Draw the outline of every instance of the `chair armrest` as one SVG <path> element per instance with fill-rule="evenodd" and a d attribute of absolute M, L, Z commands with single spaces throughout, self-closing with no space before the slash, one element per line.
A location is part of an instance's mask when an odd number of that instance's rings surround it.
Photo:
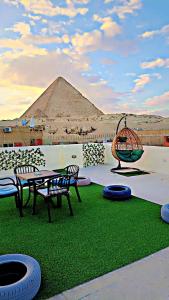
<path fill-rule="evenodd" d="M 12 182 L 10 183 L 11 182 L 6 183 L 2 183 L 4 184 L 0 183 L 0 186 L 7 185 L 13 185 L 17 186 L 15 180 L 13 178 L 9 177 L 3 177 L 5 178 L 0 178 L 0 182 L 1 181 L 7 180 Z"/>
<path fill-rule="evenodd" d="M 38 189 L 42 187 L 43 189 L 44 185 L 48 185 L 47 186 L 51 183 L 52 183 L 53 180 L 59 178 L 59 176 L 57 175 L 55 176 L 54 176 L 45 180 L 41 183 L 37 183 L 35 182 L 36 189 L 37 187 Z"/>

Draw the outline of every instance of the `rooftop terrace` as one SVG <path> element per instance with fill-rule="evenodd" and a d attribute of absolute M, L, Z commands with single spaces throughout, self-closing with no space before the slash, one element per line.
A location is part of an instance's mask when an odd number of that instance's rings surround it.
<path fill-rule="evenodd" d="M 77 203 L 72 190 L 72 202 L 75 212 L 73 219 L 67 217 L 66 208 L 61 212 L 56 211 L 54 221 L 51 225 L 46 222 L 46 211 L 42 212 L 43 202 L 39 201 L 38 215 L 31 217 L 30 208 L 25 212 L 25 217 L 21 220 L 19 219 L 12 202 L 6 205 L 4 199 L 0 209 L 3 221 L 1 225 L 2 234 L 1 253 L 11 253 L 18 252 L 32 255 L 40 261 L 42 268 L 42 276 L 43 280 L 38 299 L 45 299 L 52 295 L 59 294 L 51 298 L 56 300 L 95 299 L 99 300 L 126 299 L 134 300 L 149 299 L 168 299 L 169 289 L 168 285 L 169 271 L 168 263 L 169 251 L 168 225 L 161 220 L 160 215 L 161 205 L 169 202 L 169 148 L 159 147 L 145 147 L 145 152 L 140 161 L 131 165 L 147 172 L 150 174 L 134 176 L 126 176 L 113 173 L 109 170 L 116 165 L 116 161 L 111 157 L 110 144 L 104 144 L 104 164 L 84 167 L 84 160 L 82 145 L 40 146 L 46 165 L 40 168 L 45 169 L 56 169 L 72 163 L 80 165 L 80 176 L 90 177 L 96 185 L 92 184 L 89 190 L 85 187 L 81 187 L 82 203 Z M 122 184 L 130 187 L 134 196 L 130 201 L 118 203 L 103 199 L 102 194 L 103 185 Z M 19 244 L 17 231 L 23 223 L 21 232 L 24 239 L 19 238 Z M 12 170 L 2 170 L 0 175 L 13 174 Z M 28 235 L 27 228 L 31 221 L 32 231 Z M 28 147 L 20 150 L 27 150 L 36 149 L 36 147 Z M 48 234 L 48 239 L 42 234 L 43 230 Z M 53 248 L 50 255 L 51 244 L 53 240 Z M 12 236 L 7 234 L 13 229 Z M 47 252 L 49 256 L 43 260 Z M 51 238 L 54 233 L 56 239 Z M 42 249 L 46 244 L 46 250 Z M 35 250 L 31 249 L 34 244 Z M 13 150 L 18 151 L 15 147 Z M 37 231 L 39 234 L 39 241 Z"/>

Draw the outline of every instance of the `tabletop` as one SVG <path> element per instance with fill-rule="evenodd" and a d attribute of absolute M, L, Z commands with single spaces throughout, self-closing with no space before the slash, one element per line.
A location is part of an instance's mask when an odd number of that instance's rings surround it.
<path fill-rule="evenodd" d="M 34 172 L 19 174 L 17 174 L 17 177 L 22 180 L 29 180 L 27 181 L 31 180 L 42 179 L 46 179 L 51 177 L 61 175 L 58 173 L 53 171 L 45 170 L 42 170 Z"/>

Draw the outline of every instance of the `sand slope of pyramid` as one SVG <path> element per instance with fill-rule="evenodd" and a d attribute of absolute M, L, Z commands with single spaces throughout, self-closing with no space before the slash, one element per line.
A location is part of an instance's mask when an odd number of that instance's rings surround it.
<path fill-rule="evenodd" d="M 82 117 L 99 116 L 103 114 L 100 110 L 96 107 L 76 89 L 62 77 L 58 77 L 43 93 L 26 111 L 20 118 L 29 118 L 34 117 L 39 118 L 44 117 L 50 119 L 60 117 Z"/>

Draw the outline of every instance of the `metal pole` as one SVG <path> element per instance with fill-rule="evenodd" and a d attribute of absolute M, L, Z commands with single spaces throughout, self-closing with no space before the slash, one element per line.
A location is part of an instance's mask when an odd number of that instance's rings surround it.
<path fill-rule="evenodd" d="M 119 130 L 119 127 L 122 120 L 125 118 L 125 128 L 127 126 L 126 123 L 126 119 L 127 115 L 126 114 L 119 120 L 116 130 L 116 136 Z M 112 168 L 111 171 L 121 169 L 122 167 L 121 168 L 121 163 L 119 159 L 118 164 L 119 165 L 115 168 Z"/>

